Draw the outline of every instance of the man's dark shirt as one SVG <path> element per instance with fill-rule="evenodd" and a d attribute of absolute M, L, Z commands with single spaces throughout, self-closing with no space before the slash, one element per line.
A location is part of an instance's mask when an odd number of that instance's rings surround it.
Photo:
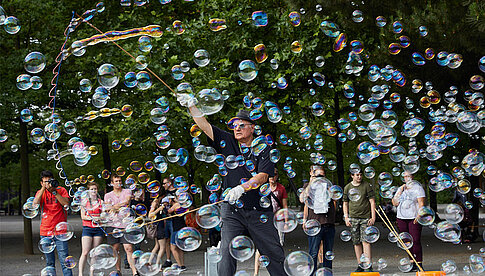
<path fill-rule="evenodd" d="M 214 140 L 208 139 L 210 145 L 220 154 L 224 155 L 225 158 L 230 155 L 238 156 L 242 154 L 238 142 L 233 135 L 217 127 L 212 125 L 212 128 Z M 269 153 L 272 148 L 268 145 L 257 157 L 250 150 L 243 155 L 245 160 L 251 160 L 254 164 L 254 172 L 259 173 L 267 173 L 269 177 L 274 176 L 274 164 L 270 160 Z M 223 189 L 236 187 L 236 186 L 241 184 L 240 179 L 245 178 L 248 180 L 252 177 L 251 173 L 245 165 L 243 166 L 239 166 L 234 169 L 227 168 L 228 175 L 223 176 Z M 271 205 L 267 208 L 262 208 L 260 205 L 260 200 L 259 187 L 258 189 L 254 189 L 244 193 L 240 199 L 244 204 L 243 209 L 253 209 L 271 211 L 272 207 Z M 225 141 L 225 147 L 221 148 L 221 141 Z"/>

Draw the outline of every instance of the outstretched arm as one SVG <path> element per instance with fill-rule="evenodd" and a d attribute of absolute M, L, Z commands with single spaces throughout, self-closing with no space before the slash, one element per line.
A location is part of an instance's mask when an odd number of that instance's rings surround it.
<path fill-rule="evenodd" d="M 214 138 L 211 124 L 210 124 L 204 116 L 197 116 L 201 114 L 200 110 L 194 105 L 194 106 L 189 107 L 189 111 L 195 122 L 202 131 L 212 140 L 214 140 Z"/>

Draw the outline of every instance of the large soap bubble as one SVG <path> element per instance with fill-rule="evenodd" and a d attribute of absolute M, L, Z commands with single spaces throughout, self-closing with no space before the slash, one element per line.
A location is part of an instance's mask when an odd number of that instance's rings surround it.
<path fill-rule="evenodd" d="M 221 220 L 221 216 L 219 207 L 215 205 L 203 205 L 196 213 L 196 220 L 199 226 L 203 228 L 208 229 L 215 227 L 220 224 Z M 213 182 L 217 182 L 215 179 Z"/>
<path fill-rule="evenodd" d="M 314 179 L 309 185 L 308 192 L 308 196 L 306 202 L 309 208 L 313 209 L 318 213 L 326 213 L 331 197 L 328 189 L 332 186 L 332 183 L 327 179 L 323 177 L 318 177 Z"/>
<path fill-rule="evenodd" d="M 374 226 L 369 226 L 364 230 L 364 234 L 363 238 L 366 242 L 370 243 L 374 243 L 378 240 L 380 236 L 380 232 L 378 228 Z"/>
<path fill-rule="evenodd" d="M 284 233 L 288 233 L 292 231 L 296 228 L 298 224 L 296 218 L 296 213 L 293 211 L 289 209 L 279 209 L 274 215 L 274 220 L 273 222 L 275 227 L 280 231 Z"/>
<path fill-rule="evenodd" d="M 115 265 L 118 258 L 118 254 L 116 250 L 115 251 L 112 245 L 102 244 L 96 247 L 95 247 L 89 251 L 87 259 L 88 264 L 90 265 L 92 269 L 109 269 Z"/>
<path fill-rule="evenodd" d="M 114 65 L 110 64 L 103 64 L 98 68 L 97 73 L 97 77 L 98 81 L 101 85 L 107 89 L 110 89 L 114 87 L 118 84 L 119 80 L 119 72 L 117 68 Z"/>
<path fill-rule="evenodd" d="M 435 214 L 434 210 L 427 206 L 422 206 L 418 211 L 416 219 L 418 223 L 424 226 L 428 226 L 432 224 L 434 224 L 433 223 L 435 219 Z"/>
<path fill-rule="evenodd" d="M 238 67 L 238 71 L 239 77 L 243 80 L 247 82 L 254 80 L 258 74 L 258 70 L 256 65 L 253 61 L 249 60 L 244 60 L 242 61 L 241 61 Z"/>
<path fill-rule="evenodd" d="M 74 234 L 74 231 L 73 226 L 66 222 L 60 222 L 55 226 L 54 233 L 56 239 L 60 241 L 67 241 L 72 238 Z"/>
<path fill-rule="evenodd" d="M 137 270 L 141 275 L 150 276 L 156 275 L 160 272 L 161 266 L 162 265 L 153 262 L 153 260 L 157 260 L 157 254 L 149 252 L 145 252 L 147 253 L 143 253 L 140 257 L 136 259 L 136 263 L 135 266 Z"/>
<path fill-rule="evenodd" d="M 434 232 L 435 236 L 441 240 L 447 242 L 454 242 L 459 241 L 459 240 L 461 236 L 461 229 L 457 224 L 453 224 L 447 221 L 443 221 L 439 223 L 435 226 Z"/>
<path fill-rule="evenodd" d="M 233 258 L 237 260 L 242 262 L 247 260 L 251 258 L 255 251 L 254 243 L 253 242 L 249 237 L 245 236 L 235 236 L 237 237 L 233 238 L 229 246 L 229 252 Z"/>
<path fill-rule="evenodd" d="M 303 225 L 303 229 L 306 235 L 307 234 L 309 236 L 315 236 L 320 232 L 321 228 L 321 224 L 316 220 L 314 219 L 310 219 L 312 220 L 307 220 Z"/>
<path fill-rule="evenodd" d="M 199 67 L 203 67 L 209 64 L 210 60 L 209 52 L 203 49 L 198 49 L 194 54 L 194 61 Z"/>
<path fill-rule="evenodd" d="M 202 237 L 198 230 L 194 228 L 190 227 L 185 227 L 176 232 L 178 233 L 177 234 L 175 242 L 178 248 L 179 247 L 181 250 L 186 251 L 193 251 L 197 249 L 201 244 L 202 240 Z"/>
<path fill-rule="evenodd" d="M 287 274 L 291 276 L 310 276 L 313 271 L 314 265 L 312 257 L 306 252 L 302 251 L 296 251 L 291 253 L 285 258 L 284 265 L 284 269 Z"/>
<path fill-rule="evenodd" d="M 129 243 L 136 244 L 142 242 L 145 237 L 145 231 L 143 227 L 136 223 L 132 223 L 125 228 L 124 237 Z"/>
<path fill-rule="evenodd" d="M 45 67 L 46 63 L 46 59 L 44 55 L 42 53 L 38 52 L 31 52 L 25 57 L 24 62 L 24 67 L 27 72 L 35 74 L 41 72 Z"/>
<path fill-rule="evenodd" d="M 56 244 L 53 238 L 51 237 L 44 237 L 40 239 L 38 246 L 39 249 L 41 253 L 47 254 L 53 252 L 56 246 Z"/>
<path fill-rule="evenodd" d="M 402 232 L 398 235 L 401 242 L 398 241 L 397 244 L 401 249 L 406 250 L 410 249 L 413 245 L 413 237 L 407 232 Z"/>
<path fill-rule="evenodd" d="M 463 220 L 464 216 L 464 212 L 463 208 L 459 205 L 454 203 L 451 203 L 446 206 L 444 213 L 445 219 L 449 222 L 453 224 L 457 224 L 461 222 Z"/>
<path fill-rule="evenodd" d="M 223 108 L 224 102 L 222 95 L 219 91 L 218 89 L 214 88 L 210 89 L 204 89 L 198 92 L 197 97 L 198 102 L 197 106 L 202 113 L 206 115 L 209 115 L 214 114 L 218 112 Z"/>

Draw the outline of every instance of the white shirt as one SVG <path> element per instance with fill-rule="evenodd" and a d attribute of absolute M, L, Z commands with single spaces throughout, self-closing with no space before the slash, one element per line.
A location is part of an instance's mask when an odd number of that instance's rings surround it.
<path fill-rule="evenodd" d="M 397 207 L 397 218 L 402 219 L 415 219 L 417 215 L 419 208 L 418 198 L 422 198 L 426 197 L 425 192 L 421 185 L 417 184 L 412 184 L 410 187 L 406 185 L 406 188 L 398 198 L 399 204 Z"/>

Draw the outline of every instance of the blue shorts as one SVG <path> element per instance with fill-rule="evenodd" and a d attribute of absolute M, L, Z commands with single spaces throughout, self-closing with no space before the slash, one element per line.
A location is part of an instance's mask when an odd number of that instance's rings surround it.
<path fill-rule="evenodd" d="M 173 231 L 170 238 L 170 244 L 176 245 L 176 242 L 175 242 L 177 235 L 178 231 Z"/>
<path fill-rule="evenodd" d="M 164 237 L 169 238 L 170 238 L 173 233 L 173 224 L 172 220 L 165 220 L 164 235 Z"/>
<path fill-rule="evenodd" d="M 94 227 L 94 228 L 86 226 L 83 226 L 82 231 L 82 235 L 83 237 L 86 236 L 92 237 L 97 236 L 106 236 L 100 227 Z"/>

